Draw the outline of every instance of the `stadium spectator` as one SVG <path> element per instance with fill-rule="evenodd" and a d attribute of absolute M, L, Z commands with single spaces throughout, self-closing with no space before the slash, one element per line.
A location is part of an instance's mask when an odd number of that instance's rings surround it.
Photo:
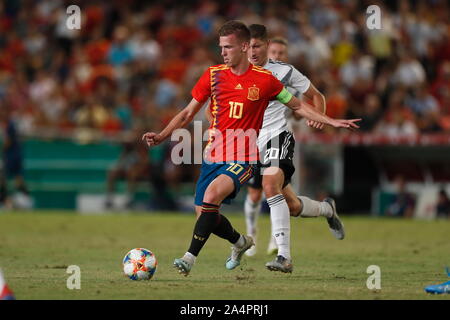
<path fill-rule="evenodd" d="M 136 34 L 132 36 L 129 42 L 132 52 L 135 57 L 136 61 L 140 61 L 145 63 L 146 67 L 152 70 L 156 70 L 162 54 L 161 50 L 161 46 L 154 38 L 150 30 L 144 28 L 140 28 Z"/>
<path fill-rule="evenodd" d="M 382 118 L 380 122 L 378 122 L 374 130 L 377 133 L 384 134 L 388 136 L 393 137 L 412 136 L 418 134 L 419 130 L 413 114 L 404 104 L 404 92 L 398 91 L 394 91 L 389 97 L 387 109 Z"/>
<path fill-rule="evenodd" d="M 450 199 L 445 190 L 446 189 L 440 189 L 438 195 L 438 201 L 436 205 L 436 216 L 439 218 L 450 218 Z"/>
<path fill-rule="evenodd" d="M 397 85 L 401 85 L 408 88 L 412 88 L 422 84 L 426 81 L 424 68 L 408 49 L 402 49 L 405 51 L 401 52 L 401 57 L 396 69 L 392 77 L 393 84 Z"/>
<path fill-rule="evenodd" d="M 117 133 L 131 130 L 129 123 L 143 116 L 145 102 L 164 108 L 175 101 L 181 105 L 189 99 L 189 92 L 183 89 L 193 82 L 201 66 L 221 61 L 215 45 L 214 29 L 221 21 L 232 18 L 239 18 L 266 23 L 271 36 L 285 36 L 291 43 L 289 53 L 290 61 L 326 93 L 329 82 L 342 80 L 337 90 L 346 97 L 346 107 L 338 103 L 339 111 L 365 113 L 367 96 L 375 91 L 381 99 L 382 121 L 391 110 L 385 107 L 392 92 L 402 90 L 401 86 L 412 89 L 424 84 L 430 84 L 423 94 L 429 102 L 432 95 L 441 109 L 448 108 L 450 57 L 448 34 L 448 4 L 441 0 L 430 3 L 402 1 L 395 5 L 389 2 L 378 2 L 382 9 L 382 30 L 368 30 L 364 18 L 358 12 L 365 12 L 364 2 L 338 5 L 329 1 L 296 3 L 286 2 L 275 6 L 269 2 L 244 6 L 237 0 L 222 5 L 217 1 L 196 2 L 186 11 L 187 6 L 163 6 L 153 2 L 142 4 L 134 0 L 127 6 L 99 1 L 83 6 L 82 31 L 66 29 L 63 2 L 42 1 L 36 2 L 5 3 L 0 18 L 4 32 L 0 36 L 0 95 L 17 114 L 26 115 L 25 120 L 20 119 L 18 129 L 26 134 L 63 127 L 67 130 L 77 130 L 81 124 L 73 119 L 79 108 L 88 102 L 90 93 L 106 92 L 110 102 L 103 105 L 121 118 L 122 125 Z M 420 124 L 419 117 L 411 120 L 425 131 L 446 130 L 445 120 L 439 119 L 440 126 Z M 98 79 L 108 78 L 111 86 L 99 85 Z M 288 19 L 280 19 L 280 12 L 290 12 Z M 127 97 L 125 102 L 117 99 L 115 94 Z M 330 112 L 334 100 L 330 97 Z M 369 133 L 377 129 L 374 125 Z"/>
<path fill-rule="evenodd" d="M 328 107 L 327 113 L 331 116 L 337 118 L 344 118 L 348 111 L 348 105 L 349 105 L 346 93 L 344 89 L 339 84 L 337 81 L 331 79 L 326 83 L 325 95 L 327 98 L 327 109 Z"/>
<path fill-rule="evenodd" d="M 442 113 L 450 113 L 450 60 L 442 63 L 438 70 L 438 74 L 436 78 L 432 84 L 430 88 L 430 92 L 436 99 L 441 108 Z"/>
<path fill-rule="evenodd" d="M 362 81 L 365 82 L 371 82 L 373 78 L 373 73 L 374 65 L 373 58 L 367 55 L 362 55 L 360 51 L 355 51 L 352 55 L 350 60 L 344 63 L 340 69 L 340 77 L 342 81 L 347 87 L 351 88 L 357 83 Z"/>
<path fill-rule="evenodd" d="M 425 85 L 421 85 L 414 89 L 412 96 L 407 97 L 405 103 L 413 112 L 419 116 L 423 116 L 431 113 L 435 113 L 439 112 L 439 105 L 436 99 L 430 94 Z"/>
<path fill-rule="evenodd" d="M 421 85 L 414 89 L 412 95 L 405 99 L 405 104 L 414 112 L 418 119 L 417 121 L 420 132 L 425 133 L 429 133 L 442 131 L 440 124 L 440 107 L 436 99 L 430 94 L 425 85 Z"/>
<path fill-rule="evenodd" d="M 365 99 L 364 105 L 365 107 L 360 109 L 361 112 L 349 114 L 353 117 L 356 117 L 364 119 L 360 126 L 360 130 L 363 131 L 368 132 L 372 131 L 379 121 L 382 114 L 382 108 L 380 98 L 376 94 L 370 93 L 372 94 L 367 95 Z"/>
<path fill-rule="evenodd" d="M 114 32 L 114 39 L 112 44 L 108 52 L 108 62 L 114 66 L 119 67 L 132 61 L 133 57 L 134 58 L 131 47 L 126 40 L 129 35 L 128 29 L 124 26 L 118 26 Z"/>
<path fill-rule="evenodd" d="M 415 203 L 415 199 L 413 195 L 406 191 L 406 185 L 405 180 L 403 176 L 397 176 L 395 181 L 396 187 L 395 197 L 388 207 L 386 211 L 386 215 L 395 217 L 399 217 L 412 218 L 414 214 Z"/>

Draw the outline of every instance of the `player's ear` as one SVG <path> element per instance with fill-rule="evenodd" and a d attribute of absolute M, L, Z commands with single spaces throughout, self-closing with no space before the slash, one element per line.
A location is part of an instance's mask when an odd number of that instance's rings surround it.
<path fill-rule="evenodd" d="M 248 52 L 249 46 L 249 42 L 245 41 L 243 43 L 242 41 L 242 46 L 241 48 L 242 52 Z"/>

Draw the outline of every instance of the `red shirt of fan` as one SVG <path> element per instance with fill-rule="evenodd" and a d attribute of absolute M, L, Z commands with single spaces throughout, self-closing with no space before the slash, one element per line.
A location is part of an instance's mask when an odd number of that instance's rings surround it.
<path fill-rule="evenodd" d="M 209 140 L 204 152 L 204 159 L 212 163 L 231 162 L 250 162 L 255 163 L 258 159 L 257 138 L 262 125 L 265 110 L 271 100 L 275 100 L 277 96 L 285 86 L 267 70 L 251 64 L 246 72 L 241 75 L 234 75 L 228 66 L 223 64 L 208 68 L 197 82 L 192 91 L 193 98 L 202 103 L 211 98 L 209 106 L 213 120 L 209 128 Z"/>

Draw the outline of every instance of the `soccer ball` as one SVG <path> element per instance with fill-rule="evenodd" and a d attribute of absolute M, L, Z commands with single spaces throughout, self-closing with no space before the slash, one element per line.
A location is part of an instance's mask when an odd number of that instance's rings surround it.
<path fill-rule="evenodd" d="M 130 279 L 135 280 L 150 280 L 153 276 L 156 270 L 157 266 L 157 261 L 155 256 L 150 250 L 142 248 L 136 248 L 129 251 L 125 256 L 123 260 L 123 271 Z"/>

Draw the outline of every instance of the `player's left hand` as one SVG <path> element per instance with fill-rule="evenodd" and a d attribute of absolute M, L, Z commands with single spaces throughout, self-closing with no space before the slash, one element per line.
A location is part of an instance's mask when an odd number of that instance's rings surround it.
<path fill-rule="evenodd" d="M 321 130 L 323 129 L 324 125 L 323 123 L 310 120 L 307 120 L 307 125 L 310 127 Z"/>
<path fill-rule="evenodd" d="M 354 130 L 359 128 L 359 126 L 355 123 L 363 120 L 360 118 L 358 119 L 333 119 L 333 121 L 331 125 L 336 128 L 345 128 L 350 130 Z"/>

